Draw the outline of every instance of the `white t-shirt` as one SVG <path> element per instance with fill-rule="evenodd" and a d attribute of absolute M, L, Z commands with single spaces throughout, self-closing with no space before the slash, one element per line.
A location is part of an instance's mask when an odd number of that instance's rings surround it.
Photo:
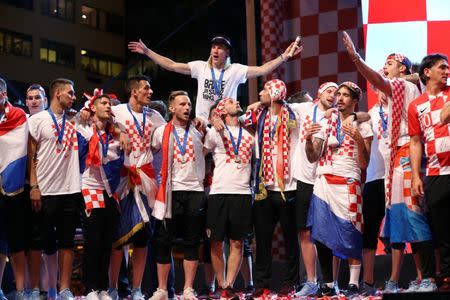
<path fill-rule="evenodd" d="M 115 116 L 114 121 L 117 123 L 121 130 L 127 132 L 129 138 L 132 143 L 132 150 L 130 154 L 125 156 L 124 166 L 142 166 L 153 162 L 153 155 L 151 149 L 151 136 L 154 130 L 160 126 L 165 124 L 166 122 L 158 112 L 152 109 L 147 108 L 144 110 L 146 114 L 146 122 L 145 127 L 143 130 L 143 137 L 141 137 L 135 123 L 133 116 L 135 117 L 138 122 L 141 130 L 143 126 L 143 113 L 133 112 L 131 114 L 127 107 L 127 104 L 120 104 L 111 108 Z"/>
<path fill-rule="evenodd" d="M 293 171 L 293 175 L 295 179 L 309 184 L 314 184 L 316 175 L 317 162 L 313 163 L 310 163 L 307 158 L 305 149 L 307 128 L 313 123 L 314 119 L 316 123 L 320 122 L 323 118 L 326 112 L 321 110 L 318 106 L 312 102 L 305 102 L 298 104 L 291 104 L 290 106 L 293 110 L 299 116 L 300 128 L 300 136 L 298 140 L 298 147 L 297 145 L 295 156 L 297 160 L 296 165 Z"/>
<path fill-rule="evenodd" d="M 86 167 L 82 175 L 82 189 L 101 190 L 106 190 L 111 196 L 111 192 L 109 189 L 109 185 L 107 182 L 107 177 L 102 167 L 86 166 Z M 106 158 L 103 157 L 102 147 L 100 141 L 98 146 L 100 158 L 103 164 L 119 159 L 120 155 L 120 143 L 117 139 L 110 138 L 108 145 L 108 149 Z M 93 134 L 93 129 L 91 125 L 84 125 L 78 125 L 78 132 L 89 142 Z M 105 130 L 100 130 L 99 133 L 102 137 L 105 133 Z"/>
<path fill-rule="evenodd" d="M 382 121 L 380 115 L 380 108 L 376 103 L 369 112 L 371 118 L 369 122 L 370 122 L 372 128 L 373 134 L 373 140 L 371 144 L 370 160 L 368 165 L 366 179 L 366 183 L 376 180 L 383 179 L 385 176 L 385 164 L 384 160 L 388 158 L 389 154 L 389 150 L 390 138 L 387 132 L 383 132 Z M 382 111 L 384 118 L 388 117 L 388 112 L 385 108 Z"/>
<path fill-rule="evenodd" d="M 409 105 L 415 99 L 420 96 L 420 92 L 416 85 L 408 81 L 405 81 L 405 87 L 404 98 L 401 115 L 402 115 L 399 132 L 399 138 L 397 146 L 402 146 L 408 143 L 410 140 L 408 133 L 408 117 L 407 113 Z M 389 115 L 392 115 L 393 106 L 393 102 L 391 98 L 389 98 Z M 391 83 L 392 91 L 394 88 Z"/>
<path fill-rule="evenodd" d="M 81 189 L 81 183 L 78 152 L 77 127 L 74 117 L 70 117 L 66 115 L 66 119 L 64 133 L 62 143 L 59 145 L 57 132 L 49 111 L 45 110 L 31 116 L 28 120 L 30 134 L 37 143 L 36 155 L 37 161 L 36 169 L 37 177 L 37 181 L 42 195 L 60 195 L 78 193 Z M 61 127 L 63 114 L 54 114 L 60 129 Z"/>
<path fill-rule="evenodd" d="M 220 95 L 215 97 L 214 90 L 214 86 L 210 67 L 206 61 L 193 61 L 188 63 L 191 71 L 191 77 L 197 79 L 198 88 L 197 90 L 196 109 L 195 107 L 196 116 L 201 118 L 206 122 L 209 116 L 210 107 L 216 103 L 220 99 L 227 97 L 237 100 L 237 90 L 239 85 L 246 82 L 247 76 L 248 66 L 235 63 L 231 64 L 224 72 L 221 84 L 220 85 Z M 215 79 L 217 81 L 219 80 L 222 70 L 214 69 Z"/>
<path fill-rule="evenodd" d="M 172 191 L 204 191 L 203 182 L 205 174 L 205 160 L 203 154 L 203 142 L 202 144 L 203 135 L 192 124 L 189 128 L 188 140 L 186 144 L 186 151 L 184 157 L 181 154 L 175 137 L 174 135 L 172 174 Z M 159 126 L 153 135 L 152 144 L 153 149 L 160 150 L 162 146 L 163 135 L 165 126 Z M 174 125 L 181 144 L 183 145 L 184 137 L 186 131 L 184 127 Z"/>
<path fill-rule="evenodd" d="M 239 154 L 238 164 L 236 158 L 230 137 L 227 129 L 218 132 L 212 127 L 207 133 L 205 139 L 204 147 L 212 152 L 214 163 L 215 165 L 210 193 L 208 194 L 251 194 L 250 187 L 251 163 L 252 151 L 254 144 L 254 137 L 246 130 L 242 128 L 242 137 L 238 152 Z M 239 134 L 239 126 L 228 126 L 237 147 L 237 142 Z"/>
<path fill-rule="evenodd" d="M 346 134 L 340 147 L 327 145 L 322 156 L 319 160 L 318 166 L 316 171 L 317 175 L 330 174 L 360 180 L 361 178 L 361 170 L 358 161 L 358 144 L 351 138 Z M 371 128 L 368 122 L 356 123 L 358 122 L 353 122 L 353 126 L 357 126 L 360 133 L 363 138 L 367 138 L 373 136 Z M 314 135 L 316 137 L 323 140 L 327 139 L 326 133 L 328 125 L 328 119 L 324 119 L 320 122 L 322 126 L 321 131 Z M 328 149 L 329 147 L 331 151 L 331 164 L 327 163 Z"/>

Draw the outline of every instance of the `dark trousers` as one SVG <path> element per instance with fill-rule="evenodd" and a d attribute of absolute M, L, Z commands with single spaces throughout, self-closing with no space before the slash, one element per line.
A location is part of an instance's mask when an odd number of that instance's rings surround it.
<path fill-rule="evenodd" d="M 441 265 L 441 273 L 443 277 L 450 277 L 450 232 L 449 228 L 450 204 L 450 175 L 442 175 L 440 176 L 430 176 L 426 177 L 426 184 L 425 189 L 427 205 L 428 205 L 429 215 L 434 236 L 437 241 L 440 253 Z"/>
<path fill-rule="evenodd" d="M 118 225 L 119 215 L 115 201 L 104 192 L 105 202 L 105 208 L 94 208 L 88 218 L 85 214 L 84 220 L 84 246 L 83 269 L 83 282 L 87 292 L 94 290 L 108 290 L 108 272 L 113 239 L 113 234 Z"/>
<path fill-rule="evenodd" d="M 255 201 L 253 208 L 253 218 L 257 248 L 256 246 L 256 259 L 254 269 L 254 276 L 256 288 L 269 288 L 272 271 L 272 239 L 275 226 L 279 221 L 282 229 L 285 246 L 287 272 L 283 281 L 283 285 L 297 285 L 299 282 L 299 249 L 296 226 L 295 210 L 295 205 L 296 191 L 284 193 L 286 201 L 283 200 L 280 192 L 268 191 L 268 197 L 263 200 Z"/>
<path fill-rule="evenodd" d="M 317 241 L 315 243 L 317 251 L 317 254 L 320 264 L 321 271 L 322 275 L 321 282 L 324 283 L 328 283 L 333 282 L 333 274 L 332 269 L 333 255 L 332 250 L 323 244 Z"/>

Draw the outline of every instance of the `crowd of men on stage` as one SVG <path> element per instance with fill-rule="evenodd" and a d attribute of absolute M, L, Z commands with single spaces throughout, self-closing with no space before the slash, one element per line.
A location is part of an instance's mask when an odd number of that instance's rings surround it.
<path fill-rule="evenodd" d="M 0 78 L 0 275 L 8 254 L 14 271 L 17 299 L 39 299 L 41 290 L 47 290 L 49 299 L 70 300 L 74 298 L 70 289 L 73 259 L 74 236 L 81 217 L 84 237 L 83 282 L 88 300 L 118 300 L 118 281 L 124 246 L 132 244 L 131 300 L 145 299 L 141 287 L 150 246 L 157 273 L 157 287 L 150 300 L 173 299 L 173 267 L 172 248 L 176 239 L 181 239 L 184 275 L 183 300 L 193 300 L 202 296 L 194 290 L 201 242 L 209 241 L 208 256 L 213 270 L 205 298 L 237 299 L 240 294 L 232 287 L 242 266 L 246 265 L 248 299 L 268 299 L 274 296 L 270 288 L 272 272 L 272 240 L 275 226 L 279 221 L 283 234 L 286 270 L 278 297 L 334 296 L 343 293 L 349 297 L 375 295 L 374 262 L 378 239 L 382 238 L 392 251 L 392 270 L 382 289 L 384 293 L 450 291 L 450 232 L 447 227 L 450 209 L 450 89 L 447 85 L 449 73 L 448 57 L 440 53 L 424 56 L 416 73 L 412 71 L 412 63 L 404 54 L 389 54 L 381 71 L 372 70 L 357 53 L 350 37 L 344 31 L 343 42 L 352 62 L 378 95 L 378 102 L 367 112 L 357 112 L 356 108 L 363 96 L 362 89 L 353 82 L 324 82 L 318 87 L 316 100 L 288 104 L 286 84 L 280 79 L 266 81 L 255 102 L 243 113 L 236 95 L 238 85 L 250 78 L 265 75 L 301 51 L 302 47 L 294 42 L 278 57 L 260 66 L 248 66 L 230 62 L 231 41 L 225 35 L 212 38 L 209 61 L 175 62 L 147 48 L 142 41 L 129 43 L 129 50 L 145 55 L 165 69 L 188 75 L 199 80 L 194 119 L 190 96 L 185 91 L 173 90 L 167 99 L 168 119 L 151 104 L 153 91 L 149 78 L 140 75 L 129 78 L 126 85 L 127 101 L 118 101 L 117 97 L 100 89 L 84 94 L 85 105 L 78 113 L 71 108 L 76 99 L 74 83 L 70 79 L 56 78 L 49 86 L 49 94 L 38 84 L 31 85 L 26 92 L 28 114 L 8 102 L 6 81 Z M 418 278 L 401 290 L 398 283 L 406 243 L 411 243 Z M 341 258 L 349 261 L 349 286 L 337 286 Z M 257 244 L 253 267 L 243 253 L 253 238 Z M 306 270 L 306 282 L 299 282 L 300 254 Z M 47 287 L 41 285 L 42 259 L 47 270 Z M 316 270 L 317 259 L 320 263 L 320 278 Z M 228 255 L 224 259 L 224 247 L 229 247 Z"/>

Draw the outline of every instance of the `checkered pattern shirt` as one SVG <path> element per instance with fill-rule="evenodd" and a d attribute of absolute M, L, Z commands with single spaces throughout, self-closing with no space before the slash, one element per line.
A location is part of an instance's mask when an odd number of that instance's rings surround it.
<path fill-rule="evenodd" d="M 410 136 L 421 136 L 424 144 L 425 154 L 427 159 L 426 176 L 450 175 L 450 124 L 442 124 L 440 121 L 440 114 L 445 103 L 450 102 L 450 87 L 448 86 L 435 97 L 431 96 L 425 93 L 411 103 L 408 110 L 408 130 Z"/>

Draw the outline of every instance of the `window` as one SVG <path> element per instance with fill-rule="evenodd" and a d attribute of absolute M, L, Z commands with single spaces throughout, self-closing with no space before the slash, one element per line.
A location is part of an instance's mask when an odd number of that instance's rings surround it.
<path fill-rule="evenodd" d="M 122 34 L 123 32 L 123 19 L 122 17 L 102 10 L 84 5 L 82 5 L 81 10 L 81 23 L 93 28 L 113 33 Z"/>
<path fill-rule="evenodd" d="M 0 29 L 0 53 L 3 54 L 14 54 L 14 55 L 30 57 L 32 56 L 32 36 L 20 33 L 10 31 L 6 30 Z"/>
<path fill-rule="evenodd" d="M 74 20 L 74 0 L 41 0 L 41 10 L 42 14 L 57 18 L 68 21 L 73 22 Z"/>
<path fill-rule="evenodd" d="M 75 50 L 73 46 L 54 42 L 47 40 L 43 39 L 41 40 L 40 55 L 40 60 L 45 61 L 49 63 L 53 63 L 70 67 L 74 68 L 75 54 Z"/>
<path fill-rule="evenodd" d="M 18 7 L 30 10 L 33 10 L 33 0 L 0 0 L 0 3 L 4 3 L 12 5 Z"/>
<path fill-rule="evenodd" d="M 85 50 L 81 50 L 81 61 L 82 69 L 88 72 L 111 77 L 117 76 L 121 73 L 122 65 L 119 59 L 96 53 L 92 51 Z"/>

